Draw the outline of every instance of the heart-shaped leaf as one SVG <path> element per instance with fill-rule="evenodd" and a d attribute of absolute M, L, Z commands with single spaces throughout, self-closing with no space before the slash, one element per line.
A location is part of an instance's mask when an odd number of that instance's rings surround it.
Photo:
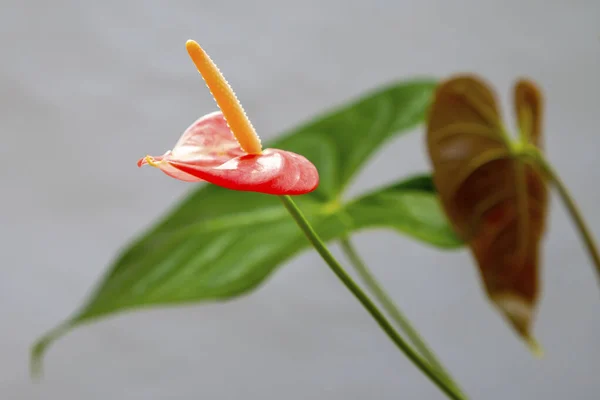
<path fill-rule="evenodd" d="M 548 205 L 547 187 L 542 173 L 523 156 L 521 150 L 527 146 L 541 146 L 541 94 L 531 82 L 520 80 L 515 87 L 515 104 L 521 136 L 521 141 L 510 140 L 502 122 L 494 94 L 487 84 L 474 76 L 458 76 L 444 82 L 438 87 L 428 120 L 427 145 L 434 172 L 434 181 L 444 209 L 458 235 L 468 244 L 476 260 L 489 297 L 507 317 L 519 334 L 529 340 L 538 292 L 538 271 L 540 244 L 545 227 Z"/>
<path fill-rule="evenodd" d="M 229 191 L 213 185 L 206 185 L 199 188 L 182 202 L 163 220 L 124 251 L 112 266 L 89 300 L 75 316 L 40 340 L 32 350 L 33 366 L 37 366 L 47 346 L 60 335 L 76 325 L 119 312 L 136 308 L 228 299 L 256 288 L 281 264 L 310 245 L 277 198 L 265 194 Z M 412 129 L 423 120 L 436 84 L 427 79 L 398 84 L 377 92 L 293 131 L 271 146 L 302 154 L 318 167 L 321 180 L 317 191 L 296 198 L 298 203 L 324 241 L 341 237 L 354 230 L 370 228 L 391 228 L 430 244 L 444 248 L 457 248 L 461 243 L 447 224 L 429 177 L 420 177 L 387 187 L 344 204 L 340 201 L 343 189 L 354 175 L 379 146 L 396 134 Z"/>

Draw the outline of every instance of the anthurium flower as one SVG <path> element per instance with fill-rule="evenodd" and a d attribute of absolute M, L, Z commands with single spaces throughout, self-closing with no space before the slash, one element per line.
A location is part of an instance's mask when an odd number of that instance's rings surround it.
<path fill-rule="evenodd" d="M 206 181 L 229 189 L 279 195 L 295 195 L 304 194 L 315 190 L 319 182 L 319 176 L 316 167 L 306 158 L 293 152 L 277 149 L 263 149 L 259 137 L 231 88 L 211 59 L 195 41 L 187 41 L 186 47 L 189 54 L 206 83 L 221 110 L 201 117 L 186 129 L 173 148 L 160 156 L 147 156 L 137 161 L 140 167 L 147 164 L 160 169 L 169 176 L 187 182 Z"/>

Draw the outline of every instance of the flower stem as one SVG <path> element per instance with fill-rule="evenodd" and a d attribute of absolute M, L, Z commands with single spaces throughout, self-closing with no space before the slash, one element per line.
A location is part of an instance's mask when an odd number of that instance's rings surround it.
<path fill-rule="evenodd" d="M 587 226 L 583 217 L 578 207 L 563 181 L 560 178 L 557 173 L 551 165 L 538 150 L 534 156 L 534 157 L 538 164 L 543 170 L 548 178 L 555 186 L 561 198 L 577 227 L 589 254 L 593 261 L 597 272 L 598 278 L 600 281 L 600 254 L 596 245 L 592 234 L 590 230 Z"/>
<path fill-rule="evenodd" d="M 464 400 L 467 398 L 457 391 L 454 387 L 450 385 L 404 340 L 375 304 L 355 282 L 331 253 L 290 196 L 279 196 L 284 205 L 300 228 L 317 251 L 333 272 L 360 302 L 376 321 L 382 329 L 400 350 L 443 392 L 450 398 L 456 400 Z"/>
<path fill-rule="evenodd" d="M 374 295 L 376 299 L 380 302 L 383 308 L 407 336 L 412 343 L 426 360 L 446 379 L 447 383 L 453 386 L 455 390 L 460 392 L 460 388 L 443 366 L 432 351 L 418 333 L 408 319 L 396 305 L 377 280 L 376 278 L 363 261 L 352 244 L 349 238 L 342 238 L 340 242 L 342 249 L 350 261 L 351 264 L 366 286 Z"/>

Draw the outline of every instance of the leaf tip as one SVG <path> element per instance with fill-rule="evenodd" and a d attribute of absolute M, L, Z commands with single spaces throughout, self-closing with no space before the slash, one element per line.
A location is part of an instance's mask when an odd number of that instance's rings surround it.
<path fill-rule="evenodd" d="M 532 349 L 539 347 L 539 345 L 533 346 L 533 344 L 537 342 L 532 338 L 530 333 L 531 329 L 531 325 L 534 315 L 534 307 L 532 303 L 525 298 L 514 293 L 502 293 L 491 297 L 494 303 L 508 320 L 520 336 L 525 340 Z"/>
<path fill-rule="evenodd" d="M 39 340 L 32 346 L 30 354 L 30 364 L 29 362 L 30 370 L 30 376 L 33 381 L 38 382 L 42 378 L 43 370 L 43 356 L 49 344 L 49 342 L 43 338 Z"/>
<path fill-rule="evenodd" d="M 535 358 L 540 359 L 544 358 L 544 351 L 542 346 L 533 336 L 529 336 L 526 338 L 527 344 L 527 345 L 529 349 Z"/>
<path fill-rule="evenodd" d="M 30 369 L 30 376 L 33 381 L 37 381 L 41 380 L 43 373 L 43 358 L 49 346 L 55 341 L 65 334 L 69 330 L 72 325 L 71 321 L 67 321 L 48 332 L 35 342 L 31 348 L 29 365 Z"/>

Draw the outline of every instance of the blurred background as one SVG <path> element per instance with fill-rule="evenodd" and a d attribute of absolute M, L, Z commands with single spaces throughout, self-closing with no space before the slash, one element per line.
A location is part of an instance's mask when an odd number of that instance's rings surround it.
<path fill-rule="evenodd" d="M 109 399 L 443 399 L 443 395 L 395 348 L 314 252 L 305 252 L 274 274 L 268 283 L 249 296 L 225 303 L 128 313 L 77 329 L 57 342 L 47 354 L 44 380 L 32 384 L 28 374 L 29 347 L 36 338 L 76 309 L 108 266 L 116 252 L 191 189 L 189 185 L 134 166 L 140 156 L 165 152 L 195 118 L 217 108 L 184 50 L 185 40 L 194 38 L 208 51 L 235 89 L 263 139 L 270 139 L 325 110 L 346 102 L 378 86 L 405 78 L 475 71 L 495 85 L 512 127 L 512 108 L 506 108 L 514 79 L 529 75 L 543 87 L 546 98 L 545 136 L 548 155 L 570 187 L 595 233 L 600 238 L 599 138 L 600 72 L 600 2 L 596 0 L 439 0 L 401 1 L 305 0 L 300 2 L 266 1 L 51 1 L 3 0 L 0 6 L 0 232 L 2 264 L 0 268 L 0 400 L 66 399 L 104 400 Z M 600 367 L 600 296 L 591 264 L 561 204 L 553 197 L 550 230 L 544 245 L 543 290 L 535 332 L 547 351 L 544 360 L 535 360 L 485 299 L 476 270 L 467 251 L 444 253 L 389 231 L 364 231 L 353 238 L 360 252 L 472 399 L 598 399 L 600 386 L 596 373 Z M 428 169 L 421 129 L 393 140 L 369 162 L 350 188 L 349 196 Z"/>

